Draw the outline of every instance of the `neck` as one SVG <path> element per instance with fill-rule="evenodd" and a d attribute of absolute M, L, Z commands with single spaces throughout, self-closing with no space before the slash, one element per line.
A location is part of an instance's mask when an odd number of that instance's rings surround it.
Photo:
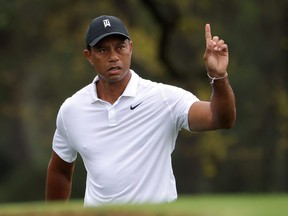
<path fill-rule="evenodd" d="M 99 79 L 96 85 L 97 94 L 99 99 L 109 102 L 110 104 L 114 104 L 121 95 L 122 95 L 126 88 L 130 80 L 131 76 L 130 72 L 129 75 L 124 77 L 121 81 L 117 82 L 110 83 L 103 80 Z"/>

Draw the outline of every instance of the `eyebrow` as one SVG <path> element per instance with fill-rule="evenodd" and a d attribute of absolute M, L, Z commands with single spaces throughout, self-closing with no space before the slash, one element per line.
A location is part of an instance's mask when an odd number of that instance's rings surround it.
<path fill-rule="evenodd" d="M 115 43 L 116 45 L 125 44 L 126 42 L 125 41 L 130 39 L 126 38 L 122 38 L 124 39 L 118 38 L 116 42 Z M 102 48 L 106 46 L 107 46 L 105 42 L 101 42 L 101 41 L 92 48 L 100 49 L 98 48 Z"/>

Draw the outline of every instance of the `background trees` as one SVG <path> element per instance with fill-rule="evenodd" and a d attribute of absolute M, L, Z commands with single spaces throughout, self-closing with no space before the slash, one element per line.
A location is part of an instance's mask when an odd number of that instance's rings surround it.
<path fill-rule="evenodd" d="M 64 99 L 91 81 L 95 75 L 83 55 L 85 33 L 89 23 L 95 17 L 102 14 L 110 14 L 120 17 L 126 24 L 134 44 L 132 68 L 143 77 L 180 86 L 193 92 L 204 100 L 208 100 L 210 95 L 210 86 L 206 74 L 202 56 L 205 48 L 204 27 L 206 22 L 212 23 L 212 34 L 222 36 L 229 45 L 230 55 L 229 77 L 235 92 L 237 104 L 237 122 L 232 130 L 193 134 L 182 131 L 179 137 L 173 159 L 179 193 L 230 192 L 288 192 L 288 106 L 287 65 L 288 43 L 287 14 L 288 0 L 244 1 L 173 0 L 111 0 L 103 1 L 81 0 L 44 1 L 28 0 L 0 0 L 0 134 L 0 202 L 44 199 L 46 168 L 50 157 L 52 137 L 55 129 L 55 120 L 57 112 Z M 79 157 L 73 189 L 73 197 L 82 197 L 85 181 L 85 174 Z"/>

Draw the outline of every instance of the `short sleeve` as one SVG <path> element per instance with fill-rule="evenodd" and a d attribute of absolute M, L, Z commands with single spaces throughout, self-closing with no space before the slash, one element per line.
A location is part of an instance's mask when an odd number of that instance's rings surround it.
<path fill-rule="evenodd" d="M 63 120 L 62 111 L 61 107 L 60 109 L 57 116 L 56 125 L 56 130 L 53 139 L 52 147 L 53 149 L 57 154 L 60 158 L 69 163 L 70 163 L 76 160 L 77 156 L 77 153 L 73 148 L 69 140 L 69 138 L 67 134 Z"/>
<path fill-rule="evenodd" d="M 190 108 L 194 102 L 199 101 L 199 100 L 196 96 L 189 92 L 186 92 L 181 98 L 177 104 L 177 109 L 175 110 L 179 111 L 176 113 L 176 118 L 179 123 L 180 127 L 185 129 L 190 131 L 189 126 L 188 116 Z"/>
<path fill-rule="evenodd" d="M 191 130 L 189 128 L 188 115 L 190 108 L 194 102 L 199 101 L 199 100 L 195 95 L 188 91 L 178 87 L 167 85 L 163 85 L 163 92 L 164 96 L 166 99 L 169 107 L 171 111 L 172 118 L 174 119 L 177 129 L 180 130 L 183 128 L 187 130 Z"/>

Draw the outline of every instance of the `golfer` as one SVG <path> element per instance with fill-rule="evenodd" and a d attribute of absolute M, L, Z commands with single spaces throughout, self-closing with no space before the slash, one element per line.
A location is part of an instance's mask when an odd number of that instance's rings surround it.
<path fill-rule="evenodd" d="M 182 128 L 191 131 L 206 131 L 232 127 L 235 121 L 236 113 L 234 95 L 229 83 L 227 70 L 228 62 L 228 47 L 223 40 L 216 36 L 212 37 L 209 23 L 205 26 L 206 48 L 204 56 L 205 63 L 212 90 L 210 101 L 201 101 L 193 94 L 179 87 L 158 83 L 142 78 L 130 68 L 133 44 L 126 28 L 119 18 L 104 15 L 93 19 L 87 31 L 85 56 L 94 69 L 97 75 L 92 83 L 77 92 L 63 103 L 58 113 L 57 120 L 57 127 L 53 139 L 51 159 L 48 166 L 46 192 L 46 200 L 68 200 L 71 192 L 73 171 L 76 158 L 78 154 L 82 157 L 87 174 L 84 206 L 96 206 L 105 204 L 144 203 L 163 203 L 173 201 L 177 199 L 176 185 L 171 162 L 171 155 L 174 149 L 178 133 Z"/>

